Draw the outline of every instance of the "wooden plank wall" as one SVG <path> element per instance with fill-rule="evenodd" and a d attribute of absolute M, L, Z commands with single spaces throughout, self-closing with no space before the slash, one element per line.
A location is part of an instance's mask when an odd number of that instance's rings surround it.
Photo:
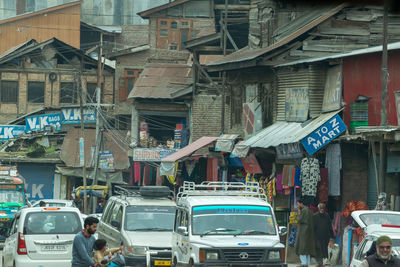
<path fill-rule="evenodd" d="M 32 39 L 34 39 L 39 42 L 45 41 L 54 37 L 77 48 L 80 48 L 80 5 L 76 5 L 74 6 L 68 7 L 43 14 L 39 14 L 34 16 L 26 16 L 28 17 L 0 24 L 0 54 L 1 54 L 15 46 Z"/>

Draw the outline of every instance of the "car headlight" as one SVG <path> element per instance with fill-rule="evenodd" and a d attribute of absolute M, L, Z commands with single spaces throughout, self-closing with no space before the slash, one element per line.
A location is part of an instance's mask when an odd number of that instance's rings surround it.
<path fill-rule="evenodd" d="M 207 252 L 206 255 L 206 260 L 218 260 L 219 256 L 217 252 Z"/>
<path fill-rule="evenodd" d="M 281 258 L 280 251 L 278 250 L 271 250 L 273 251 L 269 251 L 268 254 L 268 259 L 271 260 L 280 260 Z"/>
<path fill-rule="evenodd" d="M 125 251 L 127 255 L 144 256 L 146 255 L 147 248 L 143 246 L 126 246 L 125 249 L 127 251 Z"/>

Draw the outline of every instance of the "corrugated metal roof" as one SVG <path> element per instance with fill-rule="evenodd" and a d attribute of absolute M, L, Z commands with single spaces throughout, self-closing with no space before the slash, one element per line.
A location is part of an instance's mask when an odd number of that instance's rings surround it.
<path fill-rule="evenodd" d="M 158 6 L 147 10 L 142 11 L 138 13 L 137 14 L 143 18 L 148 18 L 150 15 L 163 10 L 185 3 L 190 1 L 192 0 L 176 0 L 169 3 Z"/>
<path fill-rule="evenodd" d="M 355 132 L 358 134 L 378 134 L 387 133 L 400 130 L 400 126 L 393 126 L 389 125 L 387 126 L 365 126 L 357 127 L 355 128 Z"/>
<path fill-rule="evenodd" d="M 66 166 L 71 167 L 80 167 L 79 149 L 79 145 L 80 129 L 74 128 L 69 130 L 64 139 L 62 144 L 60 158 L 65 162 Z M 105 145 L 109 151 L 113 151 L 114 155 L 114 161 L 115 169 L 119 170 L 123 170 L 129 168 L 130 164 L 129 163 L 128 152 L 121 149 L 119 144 L 114 141 L 114 136 L 117 134 L 122 135 L 126 137 L 127 131 L 119 131 L 115 130 L 113 134 L 106 131 L 104 133 L 105 141 Z M 94 162 L 91 156 L 91 147 L 95 147 L 95 129 L 85 129 L 85 165 L 88 167 L 92 167 L 90 163 Z"/>
<path fill-rule="evenodd" d="M 111 34 L 118 33 L 118 34 L 122 33 L 122 27 L 120 26 L 101 26 L 95 25 L 81 21 L 81 26 L 84 26 L 93 30 L 102 32 L 105 34 Z"/>
<path fill-rule="evenodd" d="M 307 59 L 299 60 L 282 64 L 280 64 L 273 67 L 278 67 L 289 66 L 298 64 L 316 62 L 331 59 L 341 58 L 358 55 L 365 54 L 373 53 L 382 51 L 382 45 L 378 45 L 380 46 L 368 47 L 370 48 L 359 49 L 342 53 L 326 56 Z M 393 50 L 400 49 L 400 42 L 393 42 L 395 43 L 388 44 L 388 50 Z"/>
<path fill-rule="evenodd" d="M 190 65 L 180 64 L 157 64 L 153 63 L 146 66 L 134 86 L 128 97 L 129 98 L 156 98 L 171 99 L 173 98 L 172 94 L 183 89 L 190 87 L 192 83 L 192 73 Z"/>
<path fill-rule="evenodd" d="M 256 49 L 250 49 L 246 47 L 223 58 L 207 65 L 209 66 L 216 66 L 230 63 L 234 63 L 251 60 L 257 57 L 269 52 L 286 44 L 323 22 L 334 15 L 345 7 L 348 4 L 342 4 L 324 13 L 321 13 L 317 18 L 311 17 L 309 21 L 305 22 L 303 27 L 298 29 L 294 32 L 286 36 L 282 39 L 270 46 L 264 48 Z"/>
<path fill-rule="evenodd" d="M 314 131 L 319 127 L 325 123 L 331 118 L 337 114 L 340 110 L 323 114 L 312 120 L 309 120 L 303 123 L 289 122 L 277 122 L 270 126 L 264 129 L 260 132 L 254 136 L 244 142 L 244 144 L 248 146 L 253 147 L 267 148 L 273 146 L 277 146 L 281 144 L 285 144 L 294 143 L 298 142 Z"/>
<path fill-rule="evenodd" d="M 183 148 L 163 159 L 162 158 L 162 162 L 174 162 L 179 160 L 185 157 L 189 156 L 199 149 L 210 144 L 218 139 L 218 137 L 212 137 L 204 136 L 199 139 Z"/>

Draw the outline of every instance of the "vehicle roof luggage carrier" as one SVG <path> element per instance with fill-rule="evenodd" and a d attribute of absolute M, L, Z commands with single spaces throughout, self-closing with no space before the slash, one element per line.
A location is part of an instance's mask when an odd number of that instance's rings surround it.
<path fill-rule="evenodd" d="M 174 197 L 174 192 L 169 189 L 169 187 L 165 186 L 142 186 L 122 185 L 116 185 L 114 190 L 117 195 L 128 197 L 136 197 L 161 198 L 168 198 L 173 199 Z"/>
<path fill-rule="evenodd" d="M 248 182 L 244 183 L 240 182 L 228 182 L 206 181 L 200 184 L 196 184 L 193 182 L 184 181 L 184 185 L 180 187 L 177 195 L 177 199 L 184 198 L 191 196 L 231 196 L 252 197 L 256 197 L 261 199 L 267 201 L 266 195 L 264 189 L 260 187 L 259 182 Z"/>

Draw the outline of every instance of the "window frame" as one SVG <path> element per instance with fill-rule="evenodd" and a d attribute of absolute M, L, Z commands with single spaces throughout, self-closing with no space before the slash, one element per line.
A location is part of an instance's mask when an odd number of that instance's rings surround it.
<path fill-rule="evenodd" d="M 44 104 L 45 102 L 45 82 L 43 81 L 28 81 L 27 88 L 27 102 L 30 104 Z M 30 84 L 35 84 L 37 85 L 42 84 L 43 86 L 43 101 L 39 102 L 37 101 L 33 101 L 29 99 L 33 97 L 34 96 L 30 94 Z M 32 99 L 37 99 L 38 97 L 34 98 Z"/>
<path fill-rule="evenodd" d="M 61 104 L 77 104 L 78 102 L 78 94 L 77 89 L 74 83 L 75 82 L 68 82 L 62 81 L 61 83 L 60 81 L 59 102 Z M 70 96 L 66 95 L 71 98 L 71 99 L 67 101 L 61 99 L 67 97 L 62 95 L 63 91 L 65 92 L 65 89 L 70 90 L 67 88 L 63 88 L 63 83 L 64 85 L 68 84 L 72 85 L 72 95 Z"/>
<path fill-rule="evenodd" d="M 1 80 L 0 89 L 0 99 L 1 103 L 10 104 L 14 104 L 18 103 L 19 87 L 19 81 L 11 80 Z M 4 84 L 2 83 L 12 83 L 16 84 L 15 93 L 15 101 L 11 100 L 12 101 L 8 100 L 6 102 L 3 98 L 4 94 L 3 93 Z M 7 95 L 9 96 L 10 94 L 8 93 Z"/>

